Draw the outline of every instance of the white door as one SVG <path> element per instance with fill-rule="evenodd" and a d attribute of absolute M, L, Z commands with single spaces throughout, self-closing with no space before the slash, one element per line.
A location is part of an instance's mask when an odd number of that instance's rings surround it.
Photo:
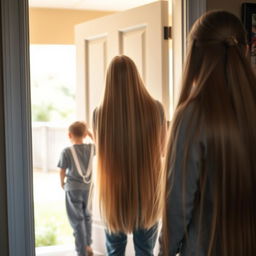
<path fill-rule="evenodd" d="M 120 54 L 125 54 L 132 58 L 135 62 L 142 76 L 147 87 L 152 95 L 164 104 L 166 115 L 169 111 L 169 94 L 168 71 L 168 41 L 163 39 L 163 27 L 168 25 L 168 1 L 157 1 L 157 2 L 133 9 L 80 24 L 75 27 L 75 34 L 77 50 L 77 110 L 78 118 L 83 119 L 90 123 L 92 114 L 94 109 L 99 103 L 102 97 L 104 90 L 104 80 L 106 67 L 113 57 Z"/>
<path fill-rule="evenodd" d="M 164 26 L 168 26 L 168 1 L 158 1 L 141 7 L 140 7 L 115 14 L 77 25 L 75 28 L 75 34 L 77 50 L 77 114 L 79 119 L 84 120 L 91 124 L 93 110 L 98 106 L 102 98 L 104 91 L 104 87 L 105 71 L 108 64 L 115 55 L 124 54 L 132 58 L 135 62 L 148 89 L 153 97 L 163 103 L 167 115 L 169 116 L 169 105 L 168 56 L 168 41 L 164 39 Z M 104 226 L 100 219 L 98 204 L 95 200 L 93 204 L 93 246 L 95 250 L 104 254 Z M 126 255 L 130 256 L 134 255 L 133 249 L 130 242 L 127 248 Z"/>

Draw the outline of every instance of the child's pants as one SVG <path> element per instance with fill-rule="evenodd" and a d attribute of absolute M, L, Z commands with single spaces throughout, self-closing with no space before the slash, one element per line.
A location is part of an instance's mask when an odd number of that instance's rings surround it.
<path fill-rule="evenodd" d="M 88 206 L 88 202 L 89 190 L 74 190 L 72 191 L 66 191 L 66 208 L 69 221 L 73 229 L 74 233 L 76 250 L 79 256 L 86 256 L 85 246 L 90 246 L 92 242 L 91 237 L 91 229 L 92 223 L 90 210 Z"/>

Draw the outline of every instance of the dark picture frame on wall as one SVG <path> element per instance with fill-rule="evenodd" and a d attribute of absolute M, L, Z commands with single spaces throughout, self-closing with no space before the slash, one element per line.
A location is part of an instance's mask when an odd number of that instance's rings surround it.
<path fill-rule="evenodd" d="M 247 38 L 250 49 L 250 58 L 254 69 L 256 70 L 256 4 L 254 3 L 243 3 L 242 6 L 242 20 L 245 27 L 247 31 Z"/>

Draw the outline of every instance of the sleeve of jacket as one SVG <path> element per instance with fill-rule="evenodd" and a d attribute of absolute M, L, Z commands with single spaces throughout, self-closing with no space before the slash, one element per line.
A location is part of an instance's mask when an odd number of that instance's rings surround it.
<path fill-rule="evenodd" d="M 202 151 L 202 144 L 200 141 L 200 134 L 190 139 L 189 147 L 186 149 L 188 134 L 194 134 L 195 128 L 197 129 L 196 124 L 192 125 L 191 123 L 194 118 L 189 115 L 192 113 L 186 113 L 179 126 L 177 140 L 174 146 L 177 154 L 170 165 L 168 183 L 168 187 L 170 190 L 168 197 L 167 208 L 167 212 L 169 240 L 169 256 L 174 256 L 179 253 L 183 242 L 185 239 L 185 229 L 189 230 L 189 225 L 193 215 L 196 196 L 199 188 L 199 180 Z M 183 153 L 187 151 L 188 153 L 186 159 L 186 165 L 184 166 L 185 157 Z M 199 134 L 196 130 L 195 134 Z"/>
<path fill-rule="evenodd" d="M 92 123 L 93 133 L 95 139 L 96 136 L 97 122 L 97 108 L 95 108 L 93 112 Z"/>

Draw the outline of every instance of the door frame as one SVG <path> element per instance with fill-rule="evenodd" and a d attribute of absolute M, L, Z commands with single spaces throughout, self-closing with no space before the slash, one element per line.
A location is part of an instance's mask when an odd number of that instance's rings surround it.
<path fill-rule="evenodd" d="M 11 256 L 35 256 L 34 237 L 33 189 L 32 154 L 31 117 L 30 90 L 29 56 L 28 15 L 28 0 L 1 0 L 1 34 L 2 38 L 1 59 L 2 64 L 1 69 L 3 75 L 2 79 L 3 97 L 5 102 L 1 102 L 1 106 L 4 111 L 5 153 L 5 164 L 0 180 L 5 179 L 6 183 L 6 195 L 0 195 L 2 199 L 6 201 L 7 205 L 7 209 L 8 243 L 8 248 L 6 248 Z"/>
<path fill-rule="evenodd" d="M 0 241 L 0 246 L 3 250 L 3 255 L 8 255 L 9 253 L 8 239 L 7 210 L 7 188 L 5 180 L 6 180 L 5 165 L 5 138 L 4 117 L 4 110 L 3 106 L 4 98 L 3 91 L 4 93 L 3 86 L 3 76 L 2 65 L 3 67 L 2 58 L 2 50 L 0 53 L 0 109 L 0 178 L 0 195 L 3 195 L 0 199 L 0 228 L 1 232 Z M 0 35 L 0 49 L 2 49 L 2 32 Z M 0 12 L 1 10 L 1 5 L 0 7 Z"/>
<path fill-rule="evenodd" d="M 178 97 L 180 91 L 181 75 L 186 54 L 186 40 L 189 32 L 192 26 L 196 19 L 202 15 L 207 9 L 207 0 L 172 0 L 172 10 L 176 9 L 177 11 L 173 12 L 172 17 L 172 22 L 173 26 L 172 29 L 173 41 L 172 45 L 173 59 L 173 63 L 176 63 L 173 66 L 173 86 L 172 90 L 173 100 L 173 108 L 174 110 L 177 103 Z"/>
<path fill-rule="evenodd" d="M 1 0 L 1 30 L 2 44 L 0 58 L 0 65 L 2 76 L 0 89 L 4 100 L 0 102 L 0 106 L 4 111 L 4 126 L 0 124 L 0 135 L 5 133 L 4 142 L 0 144 L 0 152 L 4 155 L 4 159 L 0 159 L 1 165 L 0 180 L 6 181 L 4 185 L 1 189 L 4 193 L 0 193 L 0 204 L 7 208 L 0 211 L 0 218 L 7 217 L 7 226 L 4 224 L 6 232 L 0 240 L 2 250 L 6 250 L 8 256 L 35 256 L 33 193 L 32 149 L 31 116 L 29 51 L 28 20 L 28 0 Z M 173 3 L 180 5 L 181 12 L 174 17 L 182 23 L 182 29 L 178 32 L 183 44 L 180 57 L 174 55 L 174 61 L 180 59 L 181 67 L 184 59 L 185 40 L 188 29 L 194 20 L 206 10 L 206 0 L 173 0 Z M 178 90 L 175 82 L 174 91 Z"/>

